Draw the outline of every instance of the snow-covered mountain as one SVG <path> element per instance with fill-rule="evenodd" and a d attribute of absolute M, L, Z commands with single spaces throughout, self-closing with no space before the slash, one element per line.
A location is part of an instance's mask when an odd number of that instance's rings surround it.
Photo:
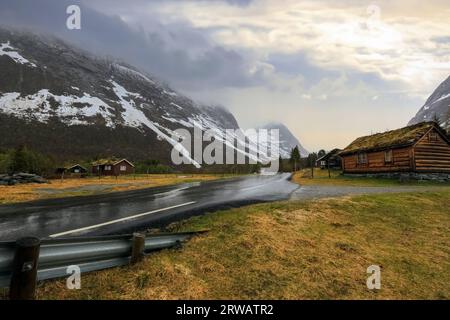
<path fill-rule="evenodd" d="M 280 156 L 284 159 L 290 158 L 290 154 L 292 149 L 296 146 L 298 146 L 301 156 L 304 157 L 308 156 L 309 152 L 304 148 L 298 140 L 284 124 L 275 122 L 271 122 L 259 128 L 268 130 L 273 129 L 279 129 L 279 139 L 280 141 L 279 146 L 279 150 Z"/>
<path fill-rule="evenodd" d="M 225 136 L 225 129 L 239 129 L 238 123 L 232 114 L 223 108 L 200 105 L 149 75 L 123 62 L 97 57 L 67 44 L 57 38 L 20 31 L 0 28 L 0 148 L 8 148 L 23 144 L 59 158 L 75 158 L 108 155 L 128 157 L 134 159 L 157 159 L 170 163 L 170 154 L 174 146 L 189 159 L 192 164 L 199 167 L 188 149 L 177 145 L 175 129 L 186 129 L 192 133 L 195 127 L 205 130 L 213 129 L 215 137 L 229 140 L 225 144 L 236 149 L 232 138 L 244 143 L 239 135 Z M 291 145 L 300 144 L 284 126 L 277 125 L 284 140 L 281 152 L 285 156 Z M 255 159 L 254 152 L 239 150 L 248 158 Z M 268 159 L 267 154 L 262 154 L 260 160 Z"/>
<path fill-rule="evenodd" d="M 450 75 L 445 81 L 441 83 L 438 87 L 431 95 L 427 100 L 424 105 L 413 118 L 409 121 L 409 125 L 424 121 L 430 121 L 436 118 L 440 120 L 442 126 L 446 129 L 450 129 Z"/>

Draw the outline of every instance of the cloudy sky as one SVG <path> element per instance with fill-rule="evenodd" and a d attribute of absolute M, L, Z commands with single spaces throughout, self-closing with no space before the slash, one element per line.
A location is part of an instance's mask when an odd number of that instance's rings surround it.
<path fill-rule="evenodd" d="M 404 126 L 439 84 L 450 75 L 450 1 L 436 0 L 361 1 L 351 0 L 336 1 L 260 0 L 138 0 L 130 1 L 108 0 L 0 0 L 0 24 L 13 24 L 53 33 L 97 53 L 115 56 L 144 69 L 169 83 L 175 88 L 202 102 L 223 105 L 233 112 L 242 127 L 254 127 L 269 121 L 279 121 L 285 123 L 308 150 L 328 149 L 345 146 L 358 136 Z M 70 31 L 65 28 L 65 8 L 70 4 L 79 4 L 82 10 L 82 30 Z"/>

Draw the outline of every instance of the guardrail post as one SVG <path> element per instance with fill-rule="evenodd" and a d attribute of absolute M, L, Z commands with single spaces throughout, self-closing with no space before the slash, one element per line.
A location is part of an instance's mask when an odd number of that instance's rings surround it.
<path fill-rule="evenodd" d="M 182 248 L 182 244 L 180 240 L 176 240 L 176 242 L 173 248 L 176 249 L 180 249 Z"/>
<path fill-rule="evenodd" d="M 135 264 L 143 259 L 144 255 L 145 247 L 145 235 L 141 233 L 134 233 L 133 235 L 132 250 L 130 262 L 130 264 Z"/>
<path fill-rule="evenodd" d="M 13 265 L 12 275 L 10 285 L 9 296 L 11 300 L 35 300 L 35 295 L 37 280 L 37 266 L 39 257 L 40 245 L 40 239 L 33 237 L 27 237 L 16 240 L 16 248 Z"/>

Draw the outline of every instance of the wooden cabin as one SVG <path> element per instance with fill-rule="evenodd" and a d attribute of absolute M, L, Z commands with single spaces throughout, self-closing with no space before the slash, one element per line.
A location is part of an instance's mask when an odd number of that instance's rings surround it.
<path fill-rule="evenodd" d="M 85 174 L 89 171 L 87 169 L 79 164 L 75 164 L 75 165 L 70 166 L 66 168 L 66 172 L 70 174 Z"/>
<path fill-rule="evenodd" d="M 338 154 L 342 157 L 342 165 L 344 173 L 381 173 L 404 172 L 427 173 L 450 173 L 450 143 L 445 132 L 439 125 L 434 122 L 424 122 L 409 126 L 399 129 L 358 138 Z"/>
<path fill-rule="evenodd" d="M 126 159 L 122 159 L 118 160 L 113 158 L 114 159 L 103 159 L 96 161 L 92 164 L 92 173 L 96 175 L 118 176 L 119 175 L 134 174 L 134 165 L 130 161 Z"/>
<path fill-rule="evenodd" d="M 338 153 L 342 150 L 337 148 L 332 150 L 316 160 L 316 167 L 320 167 L 322 169 L 328 169 L 326 168 L 335 169 L 341 169 L 341 159 Z"/>
<path fill-rule="evenodd" d="M 56 168 L 55 173 L 59 176 L 69 175 L 70 176 L 78 176 L 82 177 L 86 175 L 87 175 L 88 171 L 87 169 L 79 164 L 69 164 L 71 165 L 67 165 L 60 167 Z"/>

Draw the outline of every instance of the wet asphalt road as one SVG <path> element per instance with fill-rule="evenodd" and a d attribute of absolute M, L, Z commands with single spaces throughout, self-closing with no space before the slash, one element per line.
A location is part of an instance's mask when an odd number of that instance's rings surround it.
<path fill-rule="evenodd" d="M 289 181 L 290 174 L 278 174 L 273 176 L 257 175 L 214 181 L 188 184 L 122 192 L 94 196 L 44 200 L 18 204 L 0 206 L 0 240 L 13 240 L 25 236 L 36 236 L 41 238 L 52 237 L 68 237 L 82 235 L 100 235 L 132 232 L 138 230 L 164 226 L 171 222 L 216 210 L 254 203 L 289 199 L 292 194 L 299 186 Z"/>

